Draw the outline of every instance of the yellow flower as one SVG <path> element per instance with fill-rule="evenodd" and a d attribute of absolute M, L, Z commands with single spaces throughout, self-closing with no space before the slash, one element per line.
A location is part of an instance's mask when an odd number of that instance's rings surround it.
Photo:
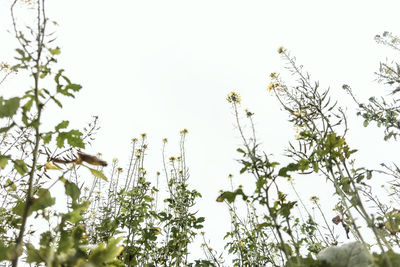
<path fill-rule="evenodd" d="M 232 91 L 227 97 L 228 98 L 226 98 L 229 103 L 235 103 L 240 104 L 241 102 L 241 98 L 239 94 L 235 92 Z"/>
<path fill-rule="evenodd" d="M 168 141 L 168 139 L 167 138 L 163 138 L 162 141 L 163 143 L 167 143 Z"/>
<path fill-rule="evenodd" d="M 269 92 L 274 88 L 274 86 L 273 82 L 270 82 L 269 85 L 268 85 L 266 90 Z"/>

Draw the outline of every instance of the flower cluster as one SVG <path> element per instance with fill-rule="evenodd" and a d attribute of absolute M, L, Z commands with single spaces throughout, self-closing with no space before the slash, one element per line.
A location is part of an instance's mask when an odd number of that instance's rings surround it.
<path fill-rule="evenodd" d="M 236 104 L 240 104 L 241 102 L 241 98 L 239 94 L 235 92 L 232 91 L 227 97 L 226 100 L 230 103 Z"/>

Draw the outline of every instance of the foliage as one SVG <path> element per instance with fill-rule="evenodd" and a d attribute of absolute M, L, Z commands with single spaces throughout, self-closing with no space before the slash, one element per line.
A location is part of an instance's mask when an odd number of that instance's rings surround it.
<path fill-rule="evenodd" d="M 147 138 L 145 134 L 133 139 L 127 168 L 121 167 L 117 158 L 112 161 L 109 170 L 101 154 L 95 156 L 85 153 L 99 128 L 97 116 L 82 130 L 70 128 L 68 120 L 60 121 L 49 127 L 43 120 L 43 113 L 55 106 L 62 109 L 64 99 L 78 95 L 83 86 L 71 81 L 66 70 L 57 67 L 57 59 L 62 51 L 54 42 L 53 34 L 48 33 L 55 25 L 46 17 L 44 0 L 32 3 L 36 18 L 35 27 L 20 28 L 15 17 L 15 11 L 22 4 L 15 0 L 11 6 L 12 23 L 19 46 L 16 50 L 15 64 L 0 63 L 0 71 L 4 71 L 1 86 L 12 73 L 31 80 L 31 87 L 20 95 L 0 98 L 0 173 L 0 194 L 2 202 L 0 209 L 0 259 L 7 267 L 25 263 L 34 266 L 222 266 L 226 263 L 221 254 L 212 249 L 202 231 L 204 259 L 191 259 L 191 245 L 202 228 L 206 218 L 197 216 L 195 205 L 201 194 L 189 185 L 189 170 L 186 160 L 185 142 L 188 130 L 181 130 L 178 156 L 166 156 L 167 139 L 163 139 L 162 168 L 153 181 L 146 169 Z M 333 99 L 328 88 L 324 91 L 296 61 L 284 47 L 277 49 L 294 78 L 287 83 L 283 75 L 272 72 L 267 90 L 273 94 L 286 112 L 296 131 L 296 140 L 289 143 L 285 159 L 281 160 L 262 150 L 253 121 L 254 113 L 244 110 L 245 120 L 241 119 L 241 96 L 233 91 L 227 98 L 232 107 L 242 144 L 238 149 L 241 176 L 253 177 L 253 187 L 234 186 L 233 175 L 229 175 L 231 188 L 220 193 L 215 201 L 225 203 L 230 214 L 231 228 L 225 235 L 225 250 L 232 258 L 232 266 L 284 266 L 289 267 L 312 266 L 398 266 L 400 261 L 399 248 L 400 210 L 376 197 L 371 182 L 378 177 L 389 177 L 392 186 L 387 193 L 390 198 L 398 201 L 400 170 L 396 165 L 382 164 L 382 170 L 373 170 L 356 163 L 357 150 L 345 139 L 348 131 L 346 112 Z M 384 140 L 396 139 L 400 129 L 398 101 L 395 97 L 400 89 L 400 65 L 394 61 L 380 64 L 376 81 L 390 88 L 392 99 L 370 97 L 368 104 L 360 103 L 348 84 L 343 86 L 358 106 L 365 128 L 374 121 L 384 129 Z M 334 194 L 336 216 L 329 221 L 316 195 L 311 198 L 313 212 L 302 200 L 294 183 L 295 177 L 311 175 L 326 179 Z M 400 51 L 400 38 L 386 32 L 375 37 L 378 42 Z M 53 188 L 57 184 L 63 184 L 64 194 L 54 194 Z M 356 242 L 346 242 L 335 232 L 337 228 L 348 238 Z M 54 208 L 61 197 L 65 209 Z M 297 198 L 290 197 L 288 188 L 292 189 Z M 83 179 L 88 173 L 94 179 Z"/>

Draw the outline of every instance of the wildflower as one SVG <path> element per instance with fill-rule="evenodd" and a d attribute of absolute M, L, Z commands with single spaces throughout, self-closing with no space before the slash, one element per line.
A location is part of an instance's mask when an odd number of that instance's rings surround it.
<path fill-rule="evenodd" d="M 228 98 L 226 98 L 229 103 L 240 104 L 241 102 L 241 98 L 239 94 L 235 92 L 232 91 L 227 97 Z"/>
<path fill-rule="evenodd" d="M 320 199 L 316 196 L 312 196 L 312 198 L 311 196 L 309 200 L 315 203 L 317 203 L 319 200 Z"/>
<path fill-rule="evenodd" d="M 11 70 L 11 66 L 7 63 L 5 62 L 0 62 L 0 70 L 2 70 L 6 71 Z"/>
<path fill-rule="evenodd" d="M 112 161 L 112 162 L 116 164 L 117 162 L 118 164 L 118 159 L 117 158 L 113 158 Z"/>
<path fill-rule="evenodd" d="M 160 174 L 159 170 L 158 172 L 157 170 L 156 175 L 159 176 Z"/>
<path fill-rule="evenodd" d="M 176 160 L 176 157 L 172 156 L 170 158 L 169 156 L 169 161 L 172 162 Z"/>
<path fill-rule="evenodd" d="M 139 172 L 143 173 L 141 174 L 146 174 L 146 169 L 144 168 L 139 168 Z"/>
<path fill-rule="evenodd" d="M 298 110 L 293 112 L 293 115 L 298 116 L 300 116 L 304 113 L 300 110 L 302 109 L 298 109 Z"/>
<path fill-rule="evenodd" d="M 142 133 L 141 135 L 142 139 L 145 139 L 147 135 L 146 133 Z"/>
<path fill-rule="evenodd" d="M 167 138 L 163 138 L 162 141 L 163 143 L 167 143 L 168 141 L 168 139 Z"/>
<path fill-rule="evenodd" d="M 137 138 L 133 138 L 130 140 L 134 143 L 138 141 L 138 139 Z"/>
<path fill-rule="evenodd" d="M 251 112 L 247 109 L 245 109 L 245 112 L 247 117 L 250 117 L 255 114 Z"/>
<path fill-rule="evenodd" d="M 273 82 L 270 82 L 269 85 L 268 85 L 266 90 L 269 92 L 273 90 L 272 89 L 274 88 L 274 86 Z"/>
<path fill-rule="evenodd" d="M 232 179 L 233 178 L 233 174 L 229 174 L 228 177 L 228 178 Z"/>
<path fill-rule="evenodd" d="M 278 74 L 275 72 L 274 72 L 269 75 L 269 76 L 274 79 L 278 78 Z"/>
<path fill-rule="evenodd" d="M 120 173 L 124 172 L 123 171 L 123 168 L 119 167 L 118 169 L 117 167 L 117 172 Z"/>
<path fill-rule="evenodd" d="M 278 51 L 279 54 L 281 54 L 285 52 L 287 50 L 282 46 L 280 46 L 277 51 Z"/>
<path fill-rule="evenodd" d="M 137 156 L 135 157 L 140 157 L 142 153 L 142 150 L 141 149 L 137 149 L 135 155 Z"/>
<path fill-rule="evenodd" d="M 182 135 L 184 135 L 188 133 L 188 130 L 186 128 L 180 131 L 181 136 Z"/>

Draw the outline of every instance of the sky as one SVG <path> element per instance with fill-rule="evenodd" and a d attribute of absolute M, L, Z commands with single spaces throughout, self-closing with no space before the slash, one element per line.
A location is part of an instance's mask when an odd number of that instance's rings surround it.
<path fill-rule="evenodd" d="M 101 128 L 94 143 L 86 152 L 94 154 L 101 151 L 105 160 L 119 158 L 122 164 L 127 162 L 131 138 L 147 132 L 149 143 L 149 176 L 161 169 L 161 156 L 162 138 L 169 138 L 168 150 L 172 155 L 178 151 L 179 131 L 186 127 L 189 131 L 187 138 L 187 158 L 191 175 L 191 185 L 203 194 L 198 204 L 199 214 L 206 217 L 205 232 L 218 250 L 224 246 L 220 241 L 228 230 L 229 218 L 226 206 L 215 202 L 219 189 L 229 189 L 228 173 L 235 173 L 235 183 L 245 185 L 252 182 L 251 178 L 239 176 L 236 149 L 241 142 L 235 127 L 232 109 L 225 99 L 229 92 L 236 91 L 242 96 L 242 108 L 248 108 L 255 113 L 257 133 L 266 152 L 281 158 L 289 140 L 293 140 L 295 133 L 274 97 L 266 91 L 270 73 L 284 71 L 285 64 L 276 51 L 279 46 L 286 47 L 323 87 L 331 87 L 332 94 L 343 106 L 349 106 L 348 115 L 354 120 L 348 140 L 353 147 L 359 149 L 359 159 L 364 164 L 377 164 L 377 154 L 380 160 L 390 159 L 395 154 L 389 153 L 398 144 L 381 142 L 382 132 L 373 127 L 363 130 L 361 119 L 356 120 L 350 98 L 343 93 L 341 86 L 345 83 L 351 85 L 356 95 L 363 99 L 382 92 L 374 81 L 373 73 L 377 70 L 379 61 L 391 56 L 391 51 L 375 42 L 374 35 L 387 31 L 399 34 L 398 13 L 400 5 L 399 1 L 333 1 L 311 0 L 297 1 L 175 0 L 130 0 L 98 1 L 59 0 L 47 2 L 47 16 L 59 24 L 56 30 L 57 44 L 61 49 L 59 64 L 74 82 L 82 84 L 83 88 L 75 100 L 66 100 L 61 111 L 54 106 L 46 119 L 49 124 L 65 119 L 70 121 L 72 127 L 83 128 L 93 115 L 99 116 Z M 9 0 L 0 0 L 0 61 L 11 60 L 15 43 L 10 32 Z M 311 181 L 298 181 L 307 200 L 310 194 L 323 193 L 323 180 L 319 186 L 309 187 Z M 10 94 L 11 82 L 0 86 L 0 94 Z M 21 23 L 30 23 L 21 18 Z"/>

